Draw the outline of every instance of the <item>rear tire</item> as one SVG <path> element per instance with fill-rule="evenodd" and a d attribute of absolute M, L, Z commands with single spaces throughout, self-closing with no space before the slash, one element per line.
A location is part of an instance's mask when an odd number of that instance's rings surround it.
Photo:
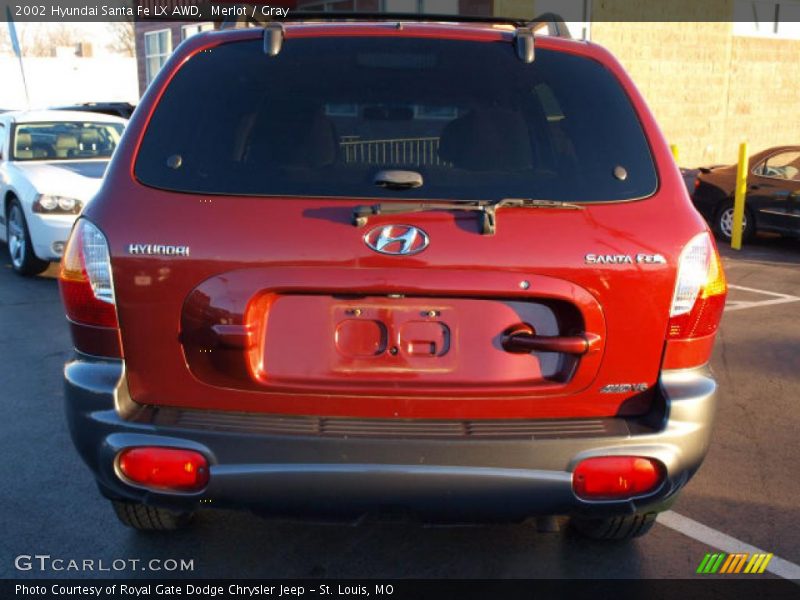
<path fill-rule="evenodd" d="M 596 519 L 572 517 L 570 526 L 583 536 L 594 540 L 615 541 L 628 540 L 643 536 L 651 529 L 655 522 L 657 513 L 648 513 L 638 514 Z"/>
<path fill-rule="evenodd" d="M 49 267 L 49 262 L 39 259 L 34 252 L 29 231 L 22 206 L 15 197 L 11 202 L 6 217 L 6 241 L 13 269 L 17 273 L 24 276 L 34 276 L 44 271 Z"/>
<path fill-rule="evenodd" d="M 715 233 L 720 240 L 730 243 L 733 229 L 733 214 L 734 202 L 729 200 L 725 202 L 716 210 L 713 223 L 713 228 Z M 755 219 L 749 208 L 745 207 L 744 217 L 744 226 L 742 236 L 742 241 L 747 242 L 752 240 L 756 232 Z"/>
<path fill-rule="evenodd" d="M 149 506 L 140 503 L 118 500 L 111 500 L 116 516 L 124 525 L 140 531 L 175 531 L 186 527 L 192 520 L 194 513 L 176 511 L 168 509 Z"/>

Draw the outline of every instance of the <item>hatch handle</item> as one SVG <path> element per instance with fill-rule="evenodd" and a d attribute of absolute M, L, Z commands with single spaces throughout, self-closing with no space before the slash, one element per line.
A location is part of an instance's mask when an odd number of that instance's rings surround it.
<path fill-rule="evenodd" d="M 538 335 L 528 329 L 509 333 L 503 340 L 502 345 L 506 351 L 514 353 L 545 352 L 552 352 L 575 355 L 583 355 L 596 350 L 599 346 L 600 336 L 591 333 L 569 336 L 550 336 Z"/>

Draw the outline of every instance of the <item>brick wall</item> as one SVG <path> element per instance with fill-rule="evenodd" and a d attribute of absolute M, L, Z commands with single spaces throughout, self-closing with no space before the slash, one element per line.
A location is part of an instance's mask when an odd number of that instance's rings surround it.
<path fill-rule="evenodd" d="M 733 36 L 731 23 L 623 23 L 601 22 L 592 24 L 592 39 L 612 51 L 625 67 L 646 99 L 669 142 L 679 146 L 681 165 L 692 166 L 710 163 L 735 161 L 739 142 L 749 140 L 751 153 L 771 146 L 800 143 L 800 96 L 797 92 L 798 77 L 797 59 L 800 55 L 800 41 L 794 40 Z"/>
<path fill-rule="evenodd" d="M 735 146 L 741 138 L 747 138 L 750 143 L 751 153 L 771 146 L 789 144 L 800 145 L 800 70 L 798 64 L 800 57 L 800 40 L 785 40 L 738 36 L 733 38 L 726 117 L 726 147 L 723 155 L 727 161 L 735 157 Z"/>
<path fill-rule="evenodd" d="M 598 22 L 592 24 L 592 40 L 608 48 L 624 66 L 645 98 L 669 142 L 679 146 L 681 165 L 692 166 L 713 162 L 723 161 L 726 148 L 727 100 L 730 77 L 731 23 L 671 23 Z"/>
<path fill-rule="evenodd" d="M 800 73 L 797 68 L 800 51 L 800 40 L 794 40 L 733 35 L 733 23 L 713 21 L 723 15 L 733 15 L 733 0 L 673 0 L 661 3 L 665 11 L 679 11 L 682 19 L 696 19 L 697 22 L 619 22 L 643 17 L 635 12 L 646 7 L 648 18 L 654 17 L 652 0 L 593 0 L 591 40 L 610 49 L 625 67 L 646 99 L 669 142 L 678 145 L 680 154 L 679 162 L 682 166 L 735 162 L 740 141 L 747 140 L 752 153 L 771 146 L 800 143 L 800 95 L 796 92 Z M 663 18 L 668 19 L 672 13 L 664 13 Z"/>
<path fill-rule="evenodd" d="M 733 15 L 733 0 L 673 0 L 657 3 L 652 0 L 593 0 L 591 4 L 591 40 L 609 49 L 625 67 L 644 96 L 669 142 L 679 146 L 681 166 L 735 162 L 740 141 L 748 140 L 751 153 L 771 146 L 800 143 L 800 104 L 798 60 L 800 56 L 800 40 L 733 35 L 733 23 L 717 21 L 723 15 Z M 531 0 L 495 0 L 495 15 L 527 17 L 538 12 Z M 663 18 L 665 22 L 635 22 L 644 18 Z M 675 15 L 697 22 L 674 22 Z"/>

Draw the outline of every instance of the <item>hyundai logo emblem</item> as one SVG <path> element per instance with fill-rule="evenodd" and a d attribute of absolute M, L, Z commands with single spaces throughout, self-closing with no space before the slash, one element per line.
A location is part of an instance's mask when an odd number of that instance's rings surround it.
<path fill-rule="evenodd" d="M 364 240 L 368 247 L 377 252 L 388 255 L 412 255 L 423 251 L 429 244 L 428 235 L 422 230 L 413 226 L 395 224 L 375 227 L 364 236 Z"/>

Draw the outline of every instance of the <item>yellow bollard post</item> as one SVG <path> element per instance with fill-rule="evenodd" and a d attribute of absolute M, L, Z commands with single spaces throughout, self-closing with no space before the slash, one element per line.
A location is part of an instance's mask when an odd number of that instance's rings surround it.
<path fill-rule="evenodd" d="M 672 154 L 676 163 L 677 164 L 679 160 L 679 149 L 677 145 L 675 144 L 671 144 L 670 147 Z"/>
<path fill-rule="evenodd" d="M 735 190 L 731 245 L 733 249 L 740 250 L 742 243 L 742 228 L 747 188 L 748 160 L 748 147 L 747 142 L 741 142 L 739 150 L 739 155 Z"/>

